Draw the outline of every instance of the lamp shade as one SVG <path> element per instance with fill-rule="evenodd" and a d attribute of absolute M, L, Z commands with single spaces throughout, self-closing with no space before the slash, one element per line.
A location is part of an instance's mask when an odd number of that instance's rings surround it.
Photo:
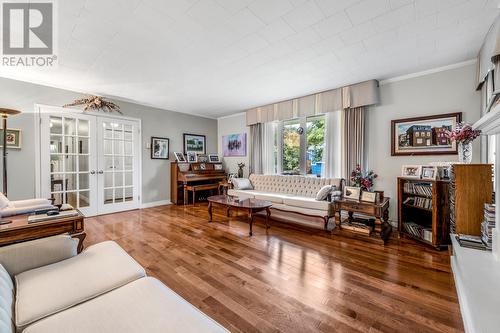
<path fill-rule="evenodd" d="M 0 116 L 4 117 L 13 116 L 18 114 L 21 113 L 21 112 L 17 110 L 4 108 L 0 108 Z"/>

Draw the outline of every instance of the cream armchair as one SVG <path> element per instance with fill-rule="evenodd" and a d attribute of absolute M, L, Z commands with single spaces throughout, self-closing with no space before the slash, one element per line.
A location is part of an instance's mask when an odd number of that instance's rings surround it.
<path fill-rule="evenodd" d="M 0 193 L 0 217 L 5 217 L 22 214 L 26 214 L 40 209 L 45 209 L 56 208 L 52 204 L 51 200 L 47 199 L 39 198 L 23 200 L 14 201 L 10 201 L 3 193 Z"/>

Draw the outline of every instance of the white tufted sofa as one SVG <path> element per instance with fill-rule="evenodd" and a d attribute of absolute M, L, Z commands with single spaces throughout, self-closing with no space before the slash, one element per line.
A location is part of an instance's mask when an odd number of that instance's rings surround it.
<path fill-rule="evenodd" d="M 329 219 L 334 216 L 333 208 L 333 204 L 327 201 L 319 201 L 315 200 L 317 192 L 325 185 L 335 185 L 339 191 L 342 185 L 342 179 L 338 178 L 321 178 L 301 176 L 269 175 L 262 175 L 252 174 L 249 178 L 253 186 L 253 190 L 238 190 L 232 189 L 228 191 L 228 195 L 233 195 L 242 198 L 253 198 L 270 201 L 274 204 L 271 208 L 273 219 L 278 219 L 282 221 L 313 225 L 317 225 L 318 218 L 324 222 L 324 228 L 327 230 Z"/>

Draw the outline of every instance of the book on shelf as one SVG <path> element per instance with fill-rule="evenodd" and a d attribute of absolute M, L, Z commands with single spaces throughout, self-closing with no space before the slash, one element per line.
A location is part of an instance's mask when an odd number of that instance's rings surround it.
<path fill-rule="evenodd" d="M 485 245 L 488 250 L 492 250 L 492 244 L 493 230 L 496 224 L 495 217 L 495 204 L 484 204 L 484 219 L 481 225 L 481 239 Z"/>
<path fill-rule="evenodd" d="M 460 245 L 460 246 L 468 248 L 476 249 L 481 250 L 486 250 L 488 249 L 486 245 L 480 236 L 476 236 L 460 234 L 456 235 L 456 239 Z"/>
<path fill-rule="evenodd" d="M 403 225 L 407 233 L 413 236 L 424 240 L 430 242 L 432 242 L 432 229 L 418 224 L 413 222 L 405 222 L 407 223 L 403 223 Z"/>
<path fill-rule="evenodd" d="M 420 183 L 406 182 L 403 189 L 405 193 L 410 194 L 416 194 L 426 196 L 432 196 L 432 184 L 430 183 Z"/>
<path fill-rule="evenodd" d="M 341 227 L 343 229 L 361 233 L 364 234 L 369 235 L 371 234 L 373 230 L 372 226 L 365 224 L 367 223 L 352 221 L 354 222 L 348 223 L 350 222 L 342 222 Z"/>
<path fill-rule="evenodd" d="M 432 199 L 430 198 L 416 197 L 408 197 L 403 203 L 407 205 L 409 205 L 427 209 L 432 210 Z"/>

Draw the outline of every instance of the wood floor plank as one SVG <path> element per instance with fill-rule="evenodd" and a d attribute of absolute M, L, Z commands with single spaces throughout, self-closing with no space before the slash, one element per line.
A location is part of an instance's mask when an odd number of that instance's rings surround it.
<path fill-rule="evenodd" d="M 408 239 L 393 238 L 387 246 L 339 235 L 331 235 L 321 230 L 298 228 L 273 221 L 271 229 L 266 230 L 262 219 L 257 218 L 253 236 L 249 238 L 246 218 L 234 213 L 228 218 L 223 210 L 214 210 L 214 222 L 208 223 L 207 207 L 201 204 L 194 207 L 166 206 L 100 216 L 86 219 L 86 246 L 106 240 L 115 240 L 146 269 L 149 275 L 156 277 L 188 301 L 234 332 L 464 332 L 447 252 L 439 252 Z"/>

